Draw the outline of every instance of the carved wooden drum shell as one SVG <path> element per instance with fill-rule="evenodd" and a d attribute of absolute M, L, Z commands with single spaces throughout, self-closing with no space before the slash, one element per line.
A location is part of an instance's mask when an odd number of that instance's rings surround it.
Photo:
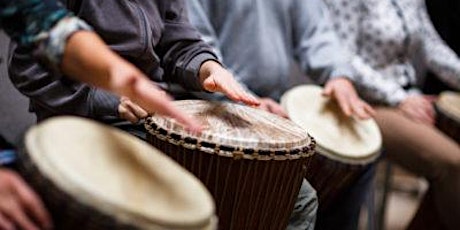
<path fill-rule="evenodd" d="M 382 143 L 381 135 L 378 127 L 374 120 L 371 119 L 364 121 L 344 116 L 336 102 L 322 95 L 322 87 L 311 85 L 303 85 L 292 88 L 282 96 L 281 103 L 287 112 L 291 119 L 302 127 L 315 138 L 317 144 L 316 148 L 316 152 L 309 167 L 306 178 L 318 192 L 320 211 L 325 209 L 341 195 L 357 178 L 366 167 L 376 161 L 379 156 Z"/>
<path fill-rule="evenodd" d="M 153 116 L 147 120 L 146 127 L 150 133 L 149 140 L 153 145 L 166 153 L 198 177 L 207 187 L 215 199 L 217 210 L 219 226 L 220 230 L 233 229 L 237 230 L 250 229 L 285 229 L 301 185 L 307 165 L 314 148 L 314 142 L 304 130 L 288 120 L 284 119 L 261 110 L 230 103 L 210 102 L 196 100 L 176 101 L 178 107 L 194 116 L 202 121 L 206 128 L 201 134 L 190 134 L 185 131 L 173 120 L 159 116 Z"/>

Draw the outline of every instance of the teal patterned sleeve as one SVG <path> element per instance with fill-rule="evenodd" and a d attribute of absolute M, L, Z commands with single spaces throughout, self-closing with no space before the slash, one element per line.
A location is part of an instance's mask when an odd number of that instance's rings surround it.
<path fill-rule="evenodd" d="M 76 17 L 55 0 L 0 0 L 0 25 L 11 38 L 21 46 L 29 47 L 35 49 L 35 54 L 54 67 L 58 66 L 62 57 L 67 38 L 73 33 L 79 30 L 88 30 L 92 29 L 87 24 Z"/>

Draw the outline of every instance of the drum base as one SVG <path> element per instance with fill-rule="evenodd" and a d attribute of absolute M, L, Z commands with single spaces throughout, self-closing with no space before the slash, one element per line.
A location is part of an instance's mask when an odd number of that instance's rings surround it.
<path fill-rule="evenodd" d="M 304 175 L 306 165 L 311 157 L 295 160 L 271 161 L 240 159 L 236 159 L 184 148 L 159 139 L 149 134 L 147 139 L 151 144 L 165 153 L 189 170 L 202 181 L 212 194 L 216 202 L 219 230 L 282 230 L 286 228 L 296 200 Z"/>
<path fill-rule="evenodd" d="M 319 212 L 327 209 L 345 190 L 355 182 L 360 175 L 370 164 L 355 164 L 357 165 L 346 164 L 335 160 L 334 161 L 319 153 L 317 153 L 313 156 L 308 168 L 306 175 L 306 178 L 315 189 L 317 191 L 319 202 Z"/>

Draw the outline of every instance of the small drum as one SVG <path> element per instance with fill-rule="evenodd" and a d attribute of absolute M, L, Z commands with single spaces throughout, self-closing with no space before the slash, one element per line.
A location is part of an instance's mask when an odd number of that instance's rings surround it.
<path fill-rule="evenodd" d="M 281 104 L 285 109 L 292 120 L 309 132 L 315 139 L 317 143 L 316 152 L 307 172 L 307 179 L 318 192 L 320 211 L 326 209 L 349 185 L 355 181 L 357 177 L 367 165 L 375 161 L 379 157 L 382 141 L 381 135 L 378 126 L 372 119 L 364 121 L 351 118 L 345 116 L 336 102 L 327 98 L 322 96 L 322 87 L 311 85 L 296 86 L 284 94 L 281 100 Z"/>
<path fill-rule="evenodd" d="M 437 116 L 436 125 L 439 129 L 445 133 L 453 139 L 458 143 L 460 143 L 460 93 L 450 92 L 444 92 L 440 94 L 438 101 L 434 104 L 437 112 Z"/>
<path fill-rule="evenodd" d="M 304 130 L 288 120 L 279 117 L 258 109 L 229 103 L 210 102 L 195 100 L 176 101 L 176 106 L 200 119 L 207 128 L 200 134 L 190 134 L 172 119 L 156 116 L 147 119 L 146 126 L 150 134 L 148 138 L 152 144 L 166 153 L 196 175 L 206 186 L 214 197 L 216 204 L 220 230 L 232 229 L 237 230 L 278 229 L 285 229 L 294 206 L 305 172 L 308 161 L 313 153 L 314 142 Z"/>
<path fill-rule="evenodd" d="M 19 155 L 19 171 L 42 198 L 52 216 L 55 229 L 76 230 L 138 229 L 159 230 L 171 229 L 194 230 L 216 229 L 217 225 L 212 197 L 203 185 L 193 176 L 176 163 L 149 145 L 128 134 L 83 118 L 64 117 L 50 119 L 32 128 L 26 135 L 24 148 Z"/>

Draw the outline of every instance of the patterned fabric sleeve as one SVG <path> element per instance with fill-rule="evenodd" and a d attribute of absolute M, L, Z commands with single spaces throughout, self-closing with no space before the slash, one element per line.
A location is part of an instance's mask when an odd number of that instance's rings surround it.
<path fill-rule="evenodd" d="M 55 0 L 0 0 L 0 25 L 11 38 L 20 45 L 26 47 L 35 48 L 39 47 L 35 52 L 40 57 L 44 58 L 45 62 L 51 64 L 51 68 L 59 65 L 60 60 L 64 51 L 65 42 L 69 36 L 78 30 L 91 30 L 88 25 L 74 16 Z"/>
<path fill-rule="evenodd" d="M 460 60 L 453 50 L 448 47 L 446 43 L 442 40 L 434 28 L 432 23 L 429 18 L 424 1 L 419 1 L 419 17 L 422 22 L 423 36 L 423 41 L 422 45 L 423 51 L 424 56 L 427 67 L 435 73 L 435 74 L 452 87 L 460 91 Z"/>
<path fill-rule="evenodd" d="M 352 65 L 356 73 L 355 79 L 356 86 L 363 97 L 373 102 L 395 105 L 402 101 L 408 94 L 400 85 L 393 81 L 386 79 L 359 55 L 360 47 L 365 40 L 360 37 L 360 31 L 361 17 L 359 13 L 366 9 L 363 6 L 361 0 L 324 0 L 327 4 L 334 19 L 334 26 L 339 36 L 344 44 L 348 49 L 348 54 L 352 60 Z"/>

